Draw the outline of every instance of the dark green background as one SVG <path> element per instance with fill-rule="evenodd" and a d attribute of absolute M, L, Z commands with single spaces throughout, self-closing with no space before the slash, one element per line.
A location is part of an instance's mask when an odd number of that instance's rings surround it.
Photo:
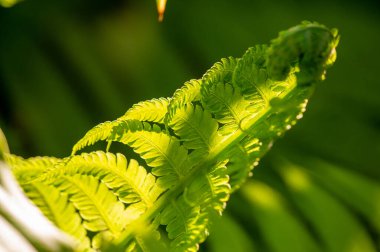
<path fill-rule="evenodd" d="M 379 228 L 368 215 L 380 216 L 380 191 L 379 187 L 380 171 L 380 4 L 376 1 L 356 1 L 224 0 L 194 0 L 188 1 L 168 0 L 164 23 L 158 23 L 154 1 L 84 0 L 45 1 L 26 0 L 9 9 L 0 8 L 0 126 L 6 134 L 12 152 L 25 157 L 40 155 L 51 155 L 62 157 L 69 155 L 73 145 L 85 132 L 98 123 L 121 116 L 132 104 L 147 99 L 169 96 L 187 80 L 200 77 L 213 63 L 226 56 L 241 56 L 247 48 L 256 44 L 267 43 L 280 31 L 297 24 L 303 20 L 317 21 L 331 27 L 339 28 L 341 36 L 337 63 L 328 72 L 326 81 L 320 84 L 303 119 L 295 127 L 276 143 L 272 151 L 255 171 L 253 180 L 263 181 L 279 192 L 290 205 L 292 215 L 300 221 L 325 251 L 352 251 L 341 247 L 334 250 L 327 243 L 309 218 L 318 220 L 329 230 L 329 221 L 323 222 L 323 215 L 329 220 L 337 219 L 333 212 L 323 211 L 321 216 L 309 217 L 287 191 L 286 184 L 273 167 L 283 164 L 282 158 L 301 163 L 305 170 L 313 175 L 313 167 L 318 165 L 313 160 L 318 159 L 340 167 L 346 172 L 369 182 L 376 196 L 372 196 L 357 183 L 347 180 L 347 186 L 359 195 L 346 199 L 321 182 L 316 184 L 324 190 L 363 226 L 374 245 L 379 251 Z M 238 212 L 240 200 L 232 200 L 229 211 L 260 251 L 287 251 L 292 245 L 287 245 L 279 228 L 279 236 L 267 240 L 265 231 L 257 221 L 247 222 L 246 214 Z M 364 203 L 354 201 L 367 196 L 369 200 Z M 284 244 L 282 248 L 272 247 L 273 243 Z M 324 205 L 317 205 L 322 209 L 329 208 Z"/>

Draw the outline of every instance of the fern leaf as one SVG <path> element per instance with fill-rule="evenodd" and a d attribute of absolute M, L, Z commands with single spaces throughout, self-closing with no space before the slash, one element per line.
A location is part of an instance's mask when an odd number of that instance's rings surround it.
<path fill-rule="evenodd" d="M 179 109 L 173 117 L 169 125 L 173 130 L 175 134 L 179 136 L 185 147 L 190 150 L 195 150 L 191 155 L 194 157 L 198 158 L 208 153 L 215 144 L 217 140 L 217 133 L 218 125 L 216 120 L 212 118 L 211 114 L 207 111 L 203 110 L 200 106 L 194 106 L 190 105 L 186 106 L 183 108 Z"/>
<path fill-rule="evenodd" d="M 22 186 L 26 194 L 48 219 L 54 223 L 58 227 L 65 232 L 71 235 L 81 242 L 80 248 L 84 249 L 89 247 L 90 245 L 86 230 L 82 225 L 82 220 L 76 210 L 73 206 L 68 200 L 67 194 L 63 194 L 56 188 L 50 185 L 46 185 L 40 182 L 35 182 Z"/>
<path fill-rule="evenodd" d="M 180 143 L 176 138 L 171 136 L 166 133 L 161 131 L 158 127 L 154 126 L 152 127 L 148 124 L 133 125 L 132 127 L 125 122 L 127 124 L 122 124 L 114 130 L 118 132 L 114 137 L 108 139 L 112 141 L 119 141 L 132 147 L 136 153 L 138 153 L 147 163 L 152 168 L 152 172 L 154 175 L 159 177 L 158 182 L 164 189 L 172 186 L 178 182 L 188 172 L 189 166 L 187 156 L 188 152 Z"/>
<path fill-rule="evenodd" d="M 77 142 L 74 146 L 72 150 L 72 156 L 80 150 L 87 146 L 93 145 L 95 143 L 101 140 L 105 140 L 111 133 L 113 128 L 117 123 L 118 125 L 118 121 L 108 121 L 97 125 L 86 133 L 84 137 Z"/>
<path fill-rule="evenodd" d="M 241 59 L 236 59 L 232 57 L 227 57 L 229 58 L 225 58 L 221 59 L 221 61 L 216 63 L 204 74 L 202 78 L 202 82 L 203 86 L 207 86 L 219 83 L 232 83 L 232 77 L 237 64 L 237 62 Z"/>
<path fill-rule="evenodd" d="M 133 239 L 128 242 L 127 245 L 122 248 L 116 246 L 111 242 L 108 247 L 105 247 L 105 252 L 121 251 L 134 252 L 144 252 L 148 251 L 148 252 L 152 251 L 157 252 L 164 252 L 168 251 L 168 245 L 166 240 L 162 240 L 160 233 L 157 229 L 158 229 L 160 222 L 160 216 L 157 216 L 152 223 L 140 223 L 134 226 L 134 235 Z"/>
<path fill-rule="evenodd" d="M 164 123 L 164 118 L 167 113 L 167 109 L 170 99 L 168 98 L 161 98 L 159 99 L 154 99 L 137 103 L 122 116 L 114 121 L 109 121 L 99 124 L 87 132 L 86 135 L 75 144 L 72 151 L 72 155 L 73 155 L 85 147 L 92 145 L 97 142 L 102 140 L 106 140 L 111 134 L 114 128 L 124 121 L 128 120 L 149 121 L 147 122 Z"/>
<path fill-rule="evenodd" d="M 68 194 L 70 200 L 78 210 L 81 216 L 86 221 L 82 224 L 88 231 L 96 232 L 109 230 L 116 235 L 123 229 L 127 221 L 127 218 L 124 213 L 124 207 L 122 203 L 118 201 L 115 195 L 102 183 L 97 179 L 91 176 L 81 175 L 77 174 L 73 176 L 63 176 L 53 183 L 60 190 Z"/>
<path fill-rule="evenodd" d="M 200 176 L 199 179 L 195 179 L 189 186 L 186 191 L 186 197 L 189 202 L 196 202 L 200 205 L 202 210 L 213 209 L 217 214 L 221 215 L 226 205 L 230 192 L 229 176 L 227 174 L 227 169 L 226 165 L 227 161 L 222 161 L 214 166 L 210 171 L 204 171 L 203 176 Z"/>
<path fill-rule="evenodd" d="M 272 141 L 276 138 L 283 135 L 285 131 L 289 130 L 293 126 L 295 125 L 297 121 L 303 117 L 303 113 L 306 111 L 306 107 L 311 90 L 310 88 L 297 88 L 292 91 L 292 93 L 281 99 L 280 98 L 272 99 L 270 109 L 264 114 L 262 116 L 261 120 L 259 120 L 252 126 L 250 130 L 250 134 L 258 138 L 262 141 Z"/>
<path fill-rule="evenodd" d="M 240 127 L 240 129 L 244 130 L 241 124 L 245 118 L 255 115 L 255 111 L 251 109 L 250 102 L 242 98 L 241 93 L 238 87 L 233 87 L 229 84 L 217 83 L 207 88 L 204 88 L 202 95 L 202 102 L 207 109 L 214 115 L 216 120 L 222 125 L 218 130 L 220 134 L 225 135 L 230 134 L 234 132 Z"/>
<path fill-rule="evenodd" d="M 300 69 L 299 73 L 297 75 L 297 80 L 300 85 L 318 81 L 325 79 L 325 70 L 334 63 L 336 56 L 336 51 L 335 49 L 339 41 L 339 37 L 336 29 L 329 30 L 325 26 L 315 23 L 304 21 L 303 23 L 279 34 L 278 38 L 272 40 L 272 44 L 268 52 L 266 64 L 271 78 L 275 80 L 285 80 L 293 68 L 292 63 L 297 62 Z"/>
<path fill-rule="evenodd" d="M 19 182 L 23 183 L 27 181 L 30 181 L 37 177 L 41 174 L 48 169 L 52 169 L 52 168 L 63 160 L 53 157 L 33 157 L 28 159 L 24 159 L 18 156 L 10 154 L 5 154 L 5 160 L 12 168 L 12 170 L 16 177 Z"/>
<path fill-rule="evenodd" d="M 266 107 L 269 103 L 270 95 L 268 87 L 266 82 L 267 78 L 267 74 L 265 68 L 265 62 L 266 56 L 267 46 L 262 46 L 250 47 L 237 64 L 233 74 L 233 78 L 232 81 L 236 86 L 240 88 L 245 98 L 252 101 L 255 105 L 256 108 Z"/>
<path fill-rule="evenodd" d="M 81 226 L 96 234 L 92 239 L 92 246 L 96 248 L 101 245 L 101 241 L 105 236 L 116 237 L 126 225 L 140 216 L 147 208 L 151 207 L 162 192 L 163 189 L 156 184 L 156 179 L 134 160 L 127 161 L 123 155 L 119 154 L 106 153 L 100 151 L 92 153 L 86 153 L 78 156 L 74 156 L 61 162 L 53 169 L 48 169 L 42 172 L 38 178 L 30 178 L 24 181 L 26 188 L 33 188 L 35 184 L 42 188 L 50 188 L 56 192 L 58 188 L 62 193 L 54 193 L 49 206 L 41 204 L 42 200 L 41 196 L 36 198 L 36 189 L 30 190 L 33 194 L 28 194 L 42 210 L 47 209 L 52 211 L 47 214 L 45 210 L 44 212 L 50 219 L 61 212 L 56 213 L 55 209 L 59 209 L 63 207 L 77 209 L 81 217 L 84 221 Z M 21 166 L 26 167 L 31 166 L 35 163 L 43 163 L 43 160 L 38 161 L 37 158 L 29 160 L 25 160 L 18 158 L 14 163 L 15 167 Z M 67 227 L 62 227 L 64 230 L 78 238 L 83 238 L 67 229 Z M 77 219 L 66 213 L 68 218 L 74 222 Z M 68 199 L 72 205 L 69 204 L 63 205 Z M 41 193 L 50 191 L 41 189 Z M 123 203 L 128 204 L 125 210 Z M 60 223 L 56 224 L 61 227 Z"/>
<path fill-rule="evenodd" d="M 182 147 L 177 139 L 161 131 L 161 130 L 158 126 L 140 122 L 135 120 L 128 120 L 122 121 L 120 120 L 116 122 L 113 122 L 112 129 L 108 130 L 108 132 L 102 131 L 102 135 L 103 139 L 98 138 L 95 140 L 119 141 L 132 147 L 136 153 L 140 154 L 142 158 L 146 160 L 147 164 L 153 168 L 152 173 L 157 176 L 160 176 L 159 183 L 163 188 L 170 187 L 175 184 L 177 180 L 185 174 L 188 167 L 186 164 L 187 160 L 187 150 L 183 147 Z M 83 146 L 82 143 L 88 144 L 90 142 L 86 136 L 78 142 L 79 146 Z M 91 141 L 94 140 L 91 136 Z"/>
<path fill-rule="evenodd" d="M 133 159 L 128 162 L 124 155 L 119 153 L 115 155 L 111 153 L 105 153 L 101 151 L 97 151 L 89 154 L 86 153 L 81 155 L 72 157 L 67 165 L 58 172 L 66 174 L 75 174 L 92 175 L 102 180 L 118 197 L 123 203 L 130 204 L 139 203 L 139 205 L 132 208 L 145 208 L 142 206 L 151 206 L 160 194 L 161 190 L 155 183 L 155 177 L 149 173 Z M 131 205 L 126 211 L 130 211 Z"/>
<path fill-rule="evenodd" d="M 205 172 L 190 184 L 180 198 L 174 201 L 174 200 L 163 210 L 161 218 L 161 224 L 166 225 L 166 229 L 170 240 L 172 240 L 171 245 L 172 251 L 197 251 L 199 243 L 203 242 L 207 236 L 211 221 L 210 219 L 212 215 L 220 215 L 224 209 L 226 202 L 229 198 L 230 188 L 226 171 L 225 163 L 224 162 L 214 167 L 211 172 Z"/>
<path fill-rule="evenodd" d="M 129 120 L 134 119 L 140 121 L 145 121 L 159 123 L 164 123 L 164 118 L 167 112 L 167 108 L 169 104 L 170 100 L 170 98 L 160 98 L 158 99 L 154 99 L 137 103 L 137 104 L 133 105 L 131 109 L 130 109 L 121 117 L 117 120 Z"/>
<path fill-rule="evenodd" d="M 159 187 L 154 176 L 149 173 L 132 158 L 128 163 L 125 157 L 121 154 L 113 155 L 115 154 L 98 151 L 91 153 L 72 157 L 66 162 L 53 170 L 48 171 L 38 179 L 47 183 L 53 183 L 63 177 L 68 178 L 80 175 L 91 176 L 99 180 L 107 186 L 115 196 L 117 196 L 119 201 L 128 205 L 124 214 L 128 217 L 127 224 L 140 216 L 146 209 L 152 205 L 161 194 L 163 189 Z M 95 183 L 93 183 L 84 186 L 91 186 Z"/>
<path fill-rule="evenodd" d="M 186 202 L 183 196 L 176 200 L 171 201 L 168 205 L 163 211 L 161 217 L 161 224 L 166 226 L 166 230 L 168 233 L 168 238 L 172 240 L 171 247 L 173 251 L 196 251 L 197 249 L 193 247 L 199 243 L 201 239 L 200 234 L 202 234 L 203 224 L 198 222 L 200 214 L 200 207 L 191 205 Z"/>
<path fill-rule="evenodd" d="M 287 90 L 291 90 L 297 85 L 294 72 L 298 69 L 293 67 L 291 72 L 290 69 L 287 76 L 286 74 L 286 79 L 282 81 L 278 81 L 274 80 L 269 76 L 265 60 L 266 60 L 267 51 L 269 50 L 267 46 L 257 46 L 252 48 L 248 49 L 236 66 L 233 77 L 233 84 L 241 89 L 243 96 L 250 102 L 250 106 L 246 107 L 255 114 L 262 115 L 260 112 L 270 109 L 274 100 L 281 99 L 283 93 L 287 93 Z"/>
<path fill-rule="evenodd" d="M 167 123 L 171 121 L 173 116 L 176 112 L 178 108 L 182 108 L 187 105 L 193 102 L 199 101 L 201 97 L 201 80 L 194 80 L 194 79 L 185 83 L 183 87 L 179 89 L 177 89 L 173 95 L 173 97 L 170 102 L 168 108 L 168 112 L 166 116 L 165 121 Z"/>
<path fill-rule="evenodd" d="M 252 171 L 254 167 L 258 165 L 258 161 L 261 153 L 262 147 L 261 149 L 262 143 L 256 138 L 247 137 L 244 139 L 236 146 L 232 149 L 228 156 L 230 157 L 228 164 L 228 174 L 230 178 L 230 184 L 233 191 L 239 189 L 241 185 L 245 182 L 248 177 L 252 176 Z"/>

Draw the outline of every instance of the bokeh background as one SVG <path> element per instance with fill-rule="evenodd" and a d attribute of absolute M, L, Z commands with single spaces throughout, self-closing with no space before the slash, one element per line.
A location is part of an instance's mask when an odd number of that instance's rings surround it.
<path fill-rule="evenodd" d="M 119 117 L 134 103 L 151 98 L 169 96 L 187 80 L 200 77 L 213 63 L 226 56 L 241 56 L 247 48 L 255 44 L 268 43 L 278 32 L 305 20 L 316 21 L 339 29 L 341 36 L 336 65 L 328 72 L 326 81 L 320 84 L 302 120 L 274 145 L 273 149 L 254 170 L 254 175 L 243 188 L 232 196 L 225 215 L 215 226 L 208 241 L 200 247 L 204 251 L 236 251 L 301 252 L 310 251 L 357 252 L 380 251 L 380 5 L 378 1 L 363 0 L 359 1 L 328 0 L 316 1 L 286 0 L 193 0 L 189 1 L 169 0 L 163 23 L 158 23 L 154 0 L 67 0 L 63 1 L 25 0 L 10 8 L 0 8 L 0 126 L 6 134 L 12 152 L 25 157 L 40 155 L 68 156 L 74 143 L 96 124 Z"/>

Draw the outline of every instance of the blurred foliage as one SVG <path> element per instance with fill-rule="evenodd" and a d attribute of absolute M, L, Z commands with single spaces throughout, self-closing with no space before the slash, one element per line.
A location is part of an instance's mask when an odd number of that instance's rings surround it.
<path fill-rule="evenodd" d="M 380 155 L 380 88 L 378 74 L 380 54 L 378 47 L 380 43 L 380 4 L 376 1 L 313 1 L 285 0 L 281 1 L 217 0 L 169 1 L 166 10 L 164 23 L 158 23 L 154 1 L 100 0 L 95 1 L 77 0 L 58 1 L 28 0 L 9 8 L 0 8 L 0 125 L 7 137 L 12 152 L 26 157 L 38 155 L 54 155 L 60 157 L 69 155 L 71 146 L 93 125 L 122 115 L 133 103 L 150 98 L 169 96 L 188 79 L 197 78 L 216 61 L 227 55 L 240 56 L 247 47 L 260 43 L 265 43 L 280 31 L 305 19 L 317 21 L 331 27 L 337 27 L 341 34 L 337 63 L 317 90 L 302 121 L 275 145 L 273 149 L 254 172 L 253 180 L 232 197 L 227 210 L 227 217 L 216 224 L 212 238 L 201 249 L 206 251 L 221 251 L 221 242 L 233 247 L 235 251 L 380 251 L 380 171 L 378 163 Z"/>
<path fill-rule="evenodd" d="M 5 138 L 4 134 L 0 128 L 0 160 L 3 160 L 3 157 L 4 153 L 9 153 L 9 149 L 6 138 Z"/>
<path fill-rule="evenodd" d="M 0 0 L 0 6 L 7 7 L 11 7 L 19 1 L 17 0 Z"/>

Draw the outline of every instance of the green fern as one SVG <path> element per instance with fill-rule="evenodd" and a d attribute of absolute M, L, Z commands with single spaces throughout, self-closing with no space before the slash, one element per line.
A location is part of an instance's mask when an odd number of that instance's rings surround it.
<path fill-rule="evenodd" d="M 42 212 L 47 218 L 63 231 L 71 235 L 76 238 L 80 241 L 80 247 L 84 249 L 90 246 L 89 239 L 86 234 L 86 230 L 82 223 L 82 219 L 80 215 L 76 212 L 76 208 L 71 204 L 69 204 L 68 197 L 67 193 L 63 194 L 56 188 L 52 186 L 41 183 L 35 182 L 22 186 L 27 195 Z M 71 218 L 67 218 L 68 215 Z"/>
<path fill-rule="evenodd" d="M 40 158 L 25 160 L 6 154 L 8 161 L 27 194 L 58 227 L 80 240 L 83 248 L 112 248 L 112 250 L 147 251 L 150 238 L 168 245 L 172 251 L 197 251 L 199 244 L 207 238 L 211 224 L 216 216 L 221 215 L 232 192 L 240 187 L 259 160 L 272 145 L 273 141 L 280 136 L 300 119 L 316 83 L 324 78 L 326 68 L 334 62 L 338 37 L 336 31 L 315 23 L 306 22 L 280 34 L 271 44 L 251 48 L 240 58 L 226 58 L 215 64 L 201 79 L 189 81 L 170 98 L 155 99 L 136 104 L 121 117 L 113 121 L 103 123 L 90 130 L 73 148 L 72 156 L 64 159 Z M 140 163 L 132 159 L 128 161 L 124 155 L 111 153 L 99 151 L 77 155 L 78 151 L 99 141 L 119 142 L 131 148 L 141 159 Z M 65 216 L 67 223 L 60 220 L 60 216 Z"/>

